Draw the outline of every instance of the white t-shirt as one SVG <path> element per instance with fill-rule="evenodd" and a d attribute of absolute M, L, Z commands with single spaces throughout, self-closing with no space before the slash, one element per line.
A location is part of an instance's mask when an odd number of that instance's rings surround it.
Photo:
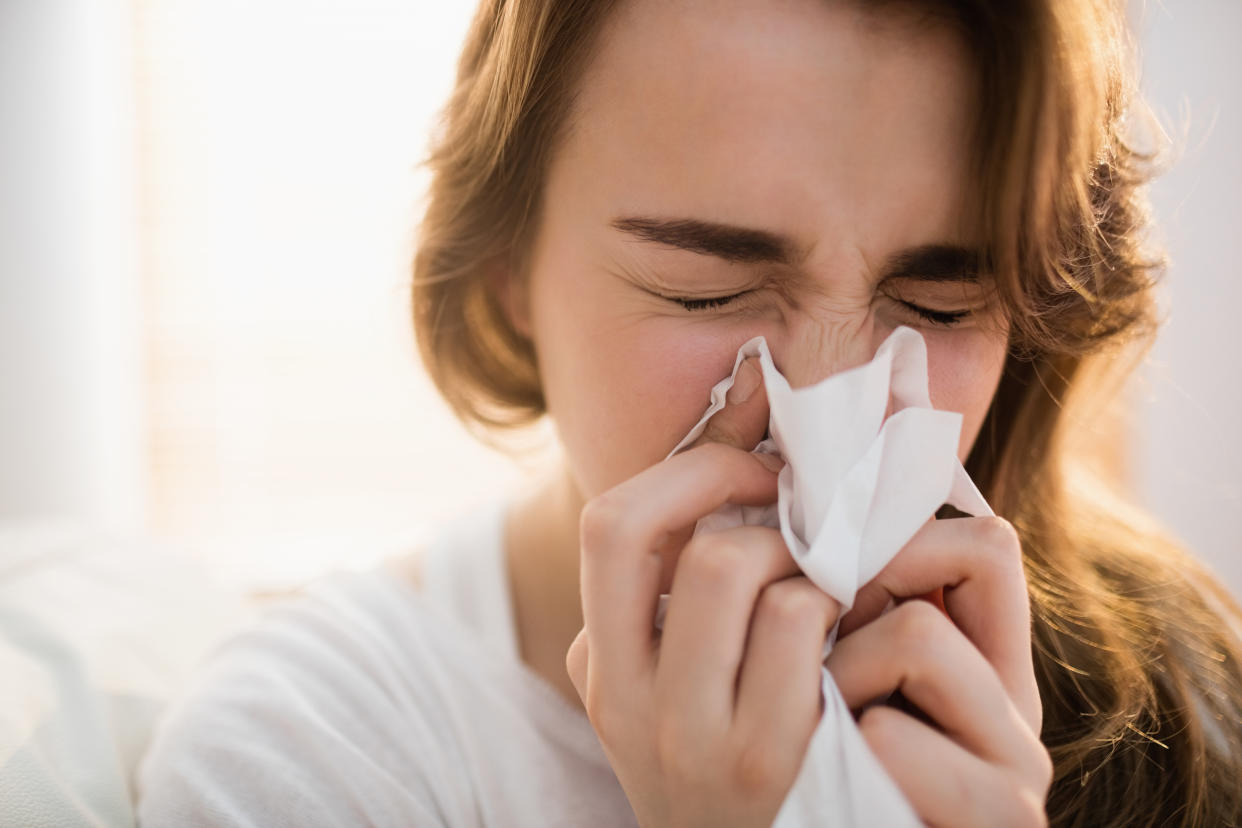
<path fill-rule="evenodd" d="M 634 826 L 637 821 L 586 717 L 520 660 L 503 554 L 503 508 L 498 505 L 454 525 L 425 553 L 419 590 L 384 570 L 333 574 L 311 585 L 301 597 L 271 610 L 255 627 L 228 642 L 207 661 L 192 690 L 168 711 L 139 769 L 139 822 L 146 826 L 562 826 Z"/>

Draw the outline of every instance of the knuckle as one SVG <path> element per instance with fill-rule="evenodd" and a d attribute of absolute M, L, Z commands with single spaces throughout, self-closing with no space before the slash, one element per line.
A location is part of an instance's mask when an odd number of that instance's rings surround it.
<path fill-rule="evenodd" d="M 886 758 L 903 750 L 899 731 L 901 714 L 892 708 L 881 705 L 876 705 L 865 710 L 858 720 L 858 727 L 868 745 L 882 762 Z"/>
<path fill-rule="evenodd" d="M 978 563 L 989 570 L 994 578 L 1003 583 L 1016 585 L 1025 582 L 1025 573 L 1020 542 L 1016 531 L 1010 522 L 998 517 L 982 518 L 978 528 L 979 548 Z"/>
<path fill-rule="evenodd" d="M 803 577 L 795 577 L 772 583 L 764 588 L 760 598 L 760 609 L 778 624 L 792 626 L 807 624 L 819 624 L 829 611 L 830 599 Z"/>
<path fill-rule="evenodd" d="M 978 518 L 977 530 L 979 534 L 980 544 L 1005 551 L 1017 555 L 1020 551 L 1020 541 L 1016 528 L 1007 520 L 998 516 Z"/>
<path fill-rule="evenodd" d="M 937 608 L 926 601 L 912 600 L 902 604 L 893 611 L 894 634 L 903 649 L 915 652 L 924 652 L 937 646 L 943 639 L 943 629 L 946 624 L 952 625 Z"/>
<path fill-rule="evenodd" d="M 736 539 L 718 534 L 698 535 L 691 540 L 683 551 L 678 566 L 686 569 L 686 575 L 709 588 L 718 589 L 737 578 L 745 563 L 748 550 Z"/>
<path fill-rule="evenodd" d="M 787 752 L 778 749 L 766 741 L 755 741 L 746 745 L 738 755 L 734 769 L 734 783 L 742 794 L 752 797 L 762 796 L 785 785 L 791 775 L 788 767 Z"/>
<path fill-rule="evenodd" d="M 619 528 L 625 525 L 624 517 L 625 511 L 621 497 L 613 491 L 608 491 L 586 502 L 580 514 L 579 527 L 581 543 L 584 554 L 605 547 L 616 534 Z"/>

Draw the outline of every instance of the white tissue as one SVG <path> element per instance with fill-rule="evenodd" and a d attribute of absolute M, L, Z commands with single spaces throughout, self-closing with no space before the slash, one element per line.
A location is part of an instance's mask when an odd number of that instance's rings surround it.
<path fill-rule="evenodd" d="M 721 409 L 743 359 L 758 356 L 770 407 L 769 435 L 754 451 L 777 454 L 787 462 L 778 479 L 778 503 L 765 507 L 725 506 L 697 522 L 695 534 L 748 525 L 777 526 L 804 575 L 848 609 L 860 587 L 875 577 L 945 502 L 972 516 L 994 514 L 956 457 L 962 415 L 931 408 L 928 386 L 926 347 L 915 330 L 900 326 L 881 344 L 871 362 L 797 390 L 777 371 L 763 336 L 748 341 L 739 349 L 732 374 L 713 387 L 707 412 L 668 456 L 681 452 L 700 436 L 711 416 Z M 774 824 L 777 828 L 828 825 L 916 826 L 921 824 L 903 795 L 868 748 L 827 668 L 822 669 L 825 711 L 810 744 L 800 773 Z M 835 625 L 825 644 L 824 655 L 829 653 L 837 631 Z M 662 596 L 656 623 L 661 626 L 667 596 Z"/>

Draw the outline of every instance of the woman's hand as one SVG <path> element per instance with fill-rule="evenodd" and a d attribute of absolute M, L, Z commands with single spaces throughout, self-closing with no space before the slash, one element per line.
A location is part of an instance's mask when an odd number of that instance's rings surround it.
<path fill-rule="evenodd" d="M 1032 662 L 1028 597 L 1017 535 L 1009 524 L 998 517 L 931 520 L 858 596 L 853 609 L 843 617 L 837 643 L 826 663 L 850 708 L 857 710 L 898 690 L 933 723 L 929 724 L 892 706 L 875 705 L 864 710 L 858 724 L 868 744 L 924 821 L 937 826 L 1046 825 L 1044 805 L 1052 777 L 1052 761 L 1039 739 L 1042 715 Z M 943 586 L 946 615 L 926 601 L 908 600 L 877 619 L 886 603 L 932 592 Z"/>
<path fill-rule="evenodd" d="M 838 604 L 801 576 L 777 530 L 751 526 L 697 536 L 685 543 L 696 521 L 726 503 L 761 505 L 776 501 L 778 463 L 749 454 L 768 422 L 765 396 L 756 392 L 744 400 L 735 398 L 714 418 L 701 444 L 649 469 L 586 504 L 581 523 L 581 577 L 585 626 L 566 656 L 568 672 L 640 824 L 647 826 L 769 826 L 794 782 L 821 713 L 821 658 L 823 641 L 839 613 Z M 672 591 L 661 635 L 652 627 L 659 594 Z M 751 364 L 748 382 L 756 390 L 759 371 Z"/>

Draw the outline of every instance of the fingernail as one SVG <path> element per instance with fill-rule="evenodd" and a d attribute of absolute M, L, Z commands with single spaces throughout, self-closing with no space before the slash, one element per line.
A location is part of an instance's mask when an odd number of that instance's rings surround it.
<path fill-rule="evenodd" d="M 735 405 L 743 403 L 750 397 L 760 384 L 762 376 L 753 358 L 748 358 L 741 365 L 735 377 L 734 383 L 726 395 L 726 401 L 730 404 Z"/>
<path fill-rule="evenodd" d="M 759 453 L 754 455 L 765 467 L 774 472 L 778 472 L 783 468 L 785 464 L 783 460 L 775 455 L 764 453 Z"/>

